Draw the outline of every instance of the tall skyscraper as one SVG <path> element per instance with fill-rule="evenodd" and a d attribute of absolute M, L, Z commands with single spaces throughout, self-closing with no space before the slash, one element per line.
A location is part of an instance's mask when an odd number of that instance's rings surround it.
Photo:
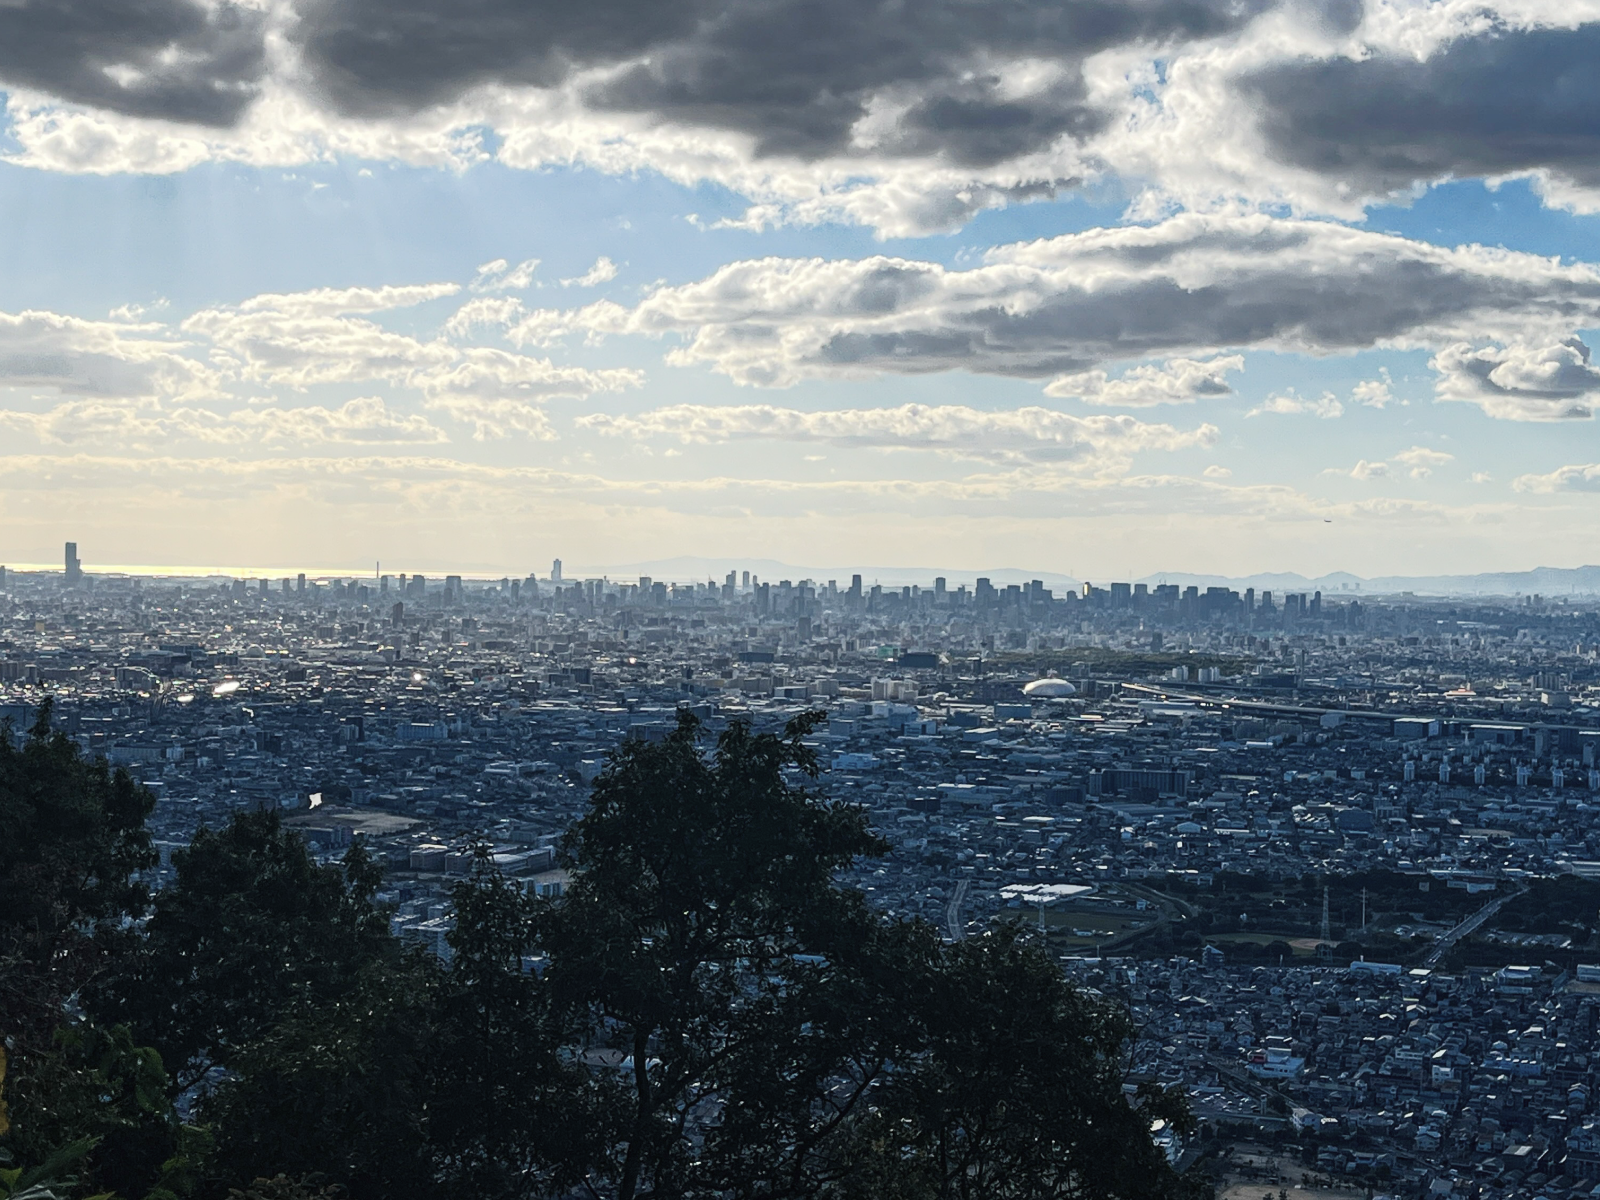
<path fill-rule="evenodd" d="M 65 569 L 65 581 L 67 585 L 73 586 L 79 583 L 82 577 L 81 562 L 78 557 L 77 550 L 77 543 L 68 541 L 65 545 L 64 561 Z"/>
<path fill-rule="evenodd" d="M 558 583 L 562 581 L 562 561 L 558 558 L 553 561 L 551 573 L 551 581 Z"/>

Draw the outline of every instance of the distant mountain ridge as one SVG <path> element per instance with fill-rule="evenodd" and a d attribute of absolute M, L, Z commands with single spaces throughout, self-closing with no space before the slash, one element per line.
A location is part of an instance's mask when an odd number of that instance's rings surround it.
<path fill-rule="evenodd" d="M 1466 575 L 1360 577 L 1344 571 L 1311 578 L 1295 573 L 1265 573 L 1242 577 L 1192 574 L 1179 572 L 1151 574 L 1135 582 L 1176 584 L 1183 587 L 1227 586 L 1236 589 L 1254 587 L 1257 591 L 1292 592 L 1322 591 L 1325 595 L 1392 595 L 1406 592 L 1431 596 L 1600 595 L 1600 566 L 1588 565 L 1574 568 L 1541 567 L 1519 572 L 1491 572 Z"/>
<path fill-rule="evenodd" d="M 1157 572 L 1126 582 L 1200 587 L 1220 586 L 1278 593 L 1322 591 L 1325 596 L 1383 596 L 1407 592 L 1429 596 L 1600 595 L 1600 564 L 1570 568 L 1540 567 L 1524 571 L 1449 575 L 1362 577 L 1349 572 L 1334 572 L 1313 578 L 1289 571 L 1237 576 L 1183 572 Z M 771 559 L 682 556 L 640 563 L 569 569 L 570 578 L 603 574 L 614 579 L 642 575 L 669 582 L 722 580 L 729 571 L 749 571 L 766 581 L 810 579 L 819 583 L 835 579 L 841 588 L 848 586 L 852 574 L 862 574 L 865 587 L 931 586 L 934 577 L 944 576 L 952 589 L 985 576 L 998 586 L 1040 580 L 1058 593 L 1081 588 L 1081 580 L 1065 573 L 1005 567 L 980 570 L 938 567 L 804 566 Z M 1093 578 L 1095 585 L 1105 587 L 1113 577 Z"/>

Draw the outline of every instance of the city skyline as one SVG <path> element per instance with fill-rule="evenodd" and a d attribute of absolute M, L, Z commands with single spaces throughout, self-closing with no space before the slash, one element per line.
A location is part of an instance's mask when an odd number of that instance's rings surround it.
<path fill-rule="evenodd" d="M 1246 588 L 1270 598 L 1273 592 L 1329 593 L 1330 598 L 1379 597 L 1414 593 L 1430 597 L 1510 598 L 1559 601 L 1600 596 L 1600 565 L 1467 575 L 1363 577 L 1344 571 L 1313 577 L 1291 572 L 1260 572 L 1242 577 L 1219 573 L 1155 572 L 1145 576 L 1104 576 L 1097 580 L 1052 570 L 1031 570 L 1014 567 L 874 566 L 860 563 L 843 566 L 805 566 L 770 559 L 684 558 L 625 564 L 591 564 L 553 559 L 547 575 L 529 569 L 527 582 L 625 584 L 629 576 L 691 587 L 723 578 L 745 590 L 764 579 L 769 582 L 838 588 L 840 579 L 915 592 L 972 586 L 981 591 L 986 584 L 1042 587 L 1086 593 L 1099 585 L 1136 590 L 1173 585 L 1193 594 L 1202 589 Z M 93 577 L 165 580 L 225 580 L 265 586 L 316 583 L 373 581 L 387 592 L 391 583 L 403 591 L 409 576 L 432 586 L 464 580 L 481 583 L 506 582 L 524 575 L 521 569 L 452 572 L 410 563 L 385 573 L 381 561 L 374 562 L 372 571 L 327 566 L 214 564 L 101 564 L 86 573 L 76 541 L 64 544 L 63 585 L 70 589 Z M 59 568 L 47 563 L 0 563 L 0 586 L 10 573 L 51 575 Z"/>

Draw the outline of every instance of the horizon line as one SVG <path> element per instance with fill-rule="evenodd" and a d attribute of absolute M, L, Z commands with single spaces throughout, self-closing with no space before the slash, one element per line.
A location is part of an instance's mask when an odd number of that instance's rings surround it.
<path fill-rule="evenodd" d="M 301 574 L 318 581 L 338 579 L 359 580 L 406 575 L 442 579 L 452 575 L 478 582 L 535 577 L 540 583 L 572 583 L 595 578 L 620 583 L 643 566 L 661 568 L 672 560 L 658 560 L 652 564 L 610 564 L 598 569 L 577 563 L 569 573 L 563 560 L 563 578 L 557 582 L 532 570 L 526 575 L 499 570 L 368 571 L 334 567 L 272 566 L 228 564 L 107 564 L 93 568 L 80 568 L 84 576 L 166 579 L 243 579 L 251 581 L 292 579 Z M 1310 584 L 1342 575 L 1362 585 L 1399 580 L 1423 582 L 1530 574 L 1545 571 L 1570 573 L 1600 569 L 1600 565 L 1588 563 L 1571 567 L 1541 566 L 1523 569 L 1407 575 L 1361 576 L 1341 568 L 1312 577 L 1293 570 L 1260 570 L 1234 576 L 1220 571 L 1153 571 L 1127 581 L 1135 583 L 1173 577 L 1235 581 L 1270 576 L 1293 576 Z M 796 572 L 879 575 L 897 578 L 918 575 L 980 578 L 1005 574 L 1045 576 L 1071 581 L 1076 586 L 1093 580 L 1061 571 L 1000 567 L 973 569 L 914 567 L 813 567 L 752 558 L 745 561 Z M 31 575 L 65 575 L 63 563 L 0 564 L 0 570 Z M 656 579 L 660 582 L 702 582 L 696 574 Z M 675 557 L 733 564 L 742 560 L 685 555 Z M 1600 594 L 1600 585 L 1592 592 L 1565 592 L 1569 595 Z M 1122 580 L 1107 576 L 1103 587 Z"/>

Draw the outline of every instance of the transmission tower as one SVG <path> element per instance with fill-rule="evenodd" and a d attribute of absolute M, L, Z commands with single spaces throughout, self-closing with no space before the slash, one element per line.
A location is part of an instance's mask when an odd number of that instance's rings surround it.
<path fill-rule="evenodd" d="M 1325 886 L 1324 891 L 1320 932 L 1318 949 L 1319 957 L 1325 961 L 1331 960 L 1333 948 L 1331 936 L 1331 926 L 1329 900 L 1329 888 Z"/>

